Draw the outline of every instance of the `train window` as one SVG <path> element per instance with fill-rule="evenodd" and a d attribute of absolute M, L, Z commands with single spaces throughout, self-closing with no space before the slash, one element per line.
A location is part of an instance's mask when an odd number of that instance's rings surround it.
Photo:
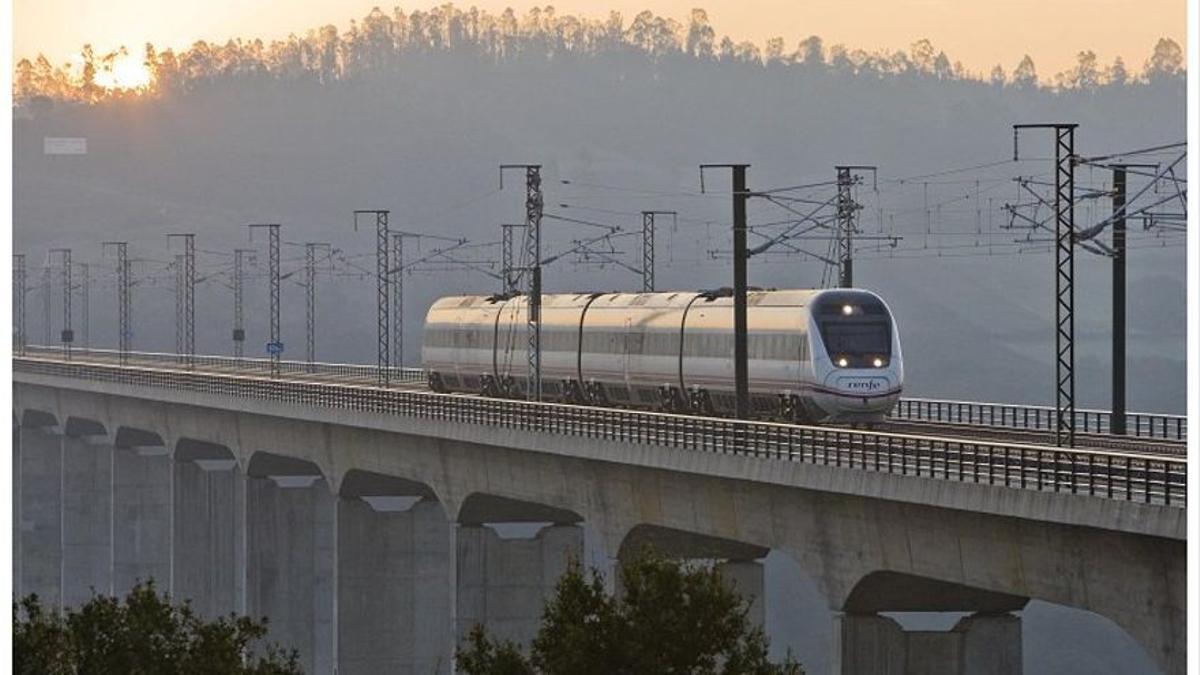
<path fill-rule="evenodd" d="M 751 335 L 748 343 L 750 358 L 761 360 L 768 358 L 768 353 L 770 339 L 770 335 L 757 334 L 759 335 Z"/>
<path fill-rule="evenodd" d="M 625 352 L 628 354 L 639 354 L 643 352 L 644 347 L 643 334 L 640 332 L 627 332 L 625 335 Z"/>

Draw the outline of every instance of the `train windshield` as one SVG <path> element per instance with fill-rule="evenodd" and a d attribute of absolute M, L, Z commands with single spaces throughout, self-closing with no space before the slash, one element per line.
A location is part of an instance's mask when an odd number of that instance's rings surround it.
<path fill-rule="evenodd" d="M 869 355 L 885 357 L 890 354 L 891 342 L 889 328 L 887 322 L 871 321 L 860 323 L 829 323 L 822 328 L 822 335 L 826 348 L 831 355 L 838 354 L 849 356 L 864 356 Z"/>
<path fill-rule="evenodd" d="M 841 368 L 877 368 L 886 366 L 890 360 L 892 348 L 892 331 L 889 313 L 881 301 L 873 295 L 852 291 L 835 291 L 822 294 L 812 308 L 812 315 L 816 322 L 827 353 L 834 365 Z"/>

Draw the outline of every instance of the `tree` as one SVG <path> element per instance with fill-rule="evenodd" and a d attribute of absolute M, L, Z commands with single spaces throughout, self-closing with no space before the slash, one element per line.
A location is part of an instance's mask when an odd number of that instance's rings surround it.
<path fill-rule="evenodd" d="M 1100 71 L 1098 67 L 1096 53 L 1090 50 L 1086 50 L 1077 53 L 1077 66 L 1066 76 L 1067 84 L 1072 88 L 1084 90 L 1095 90 L 1100 84 Z"/>
<path fill-rule="evenodd" d="M 936 54 L 935 49 L 932 44 L 928 39 L 922 39 L 913 43 L 910 48 L 911 61 L 918 70 L 925 73 L 933 72 L 934 68 Z"/>
<path fill-rule="evenodd" d="M 172 605 L 168 596 L 157 593 L 152 582 L 135 586 L 124 599 L 98 595 L 79 608 L 60 612 L 43 608 L 36 595 L 31 595 L 14 604 L 13 671 L 16 675 L 94 673 L 127 673 L 135 675 L 299 675 L 296 652 L 285 653 L 275 645 L 257 646 L 267 634 L 267 623 L 233 615 L 208 622 L 198 618 L 187 603 Z"/>
<path fill-rule="evenodd" d="M 1020 89 L 1031 89 L 1037 86 L 1038 80 L 1035 66 L 1033 61 L 1030 56 L 1026 54 L 1013 72 L 1012 82 L 1014 86 Z"/>
<path fill-rule="evenodd" d="M 1145 74 L 1147 79 L 1152 81 L 1177 77 L 1183 74 L 1183 53 L 1181 47 L 1174 41 L 1168 38 L 1160 38 L 1156 44 L 1152 55 L 1145 65 Z"/>
<path fill-rule="evenodd" d="M 82 64 L 82 70 L 81 74 L 82 82 L 80 89 L 83 99 L 88 102 L 92 102 L 99 98 L 100 87 L 96 82 L 96 74 L 95 57 L 93 49 L 90 44 L 85 44 L 81 52 Z"/>
<path fill-rule="evenodd" d="M 709 23 L 706 11 L 700 8 L 694 8 L 691 12 L 690 20 L 685 45 L 685 49 L 688 54 L 699 59 L 706 60 L 713 58 L 714 54 L 715 32 Z"/>
<path fill-rule="evenodd" d="M 1114 60 L 1112 64 L 1107 70 L 1105 76 L 1106 83 L 1111 86 L 1121 87 L 1129 83 L 1129 73 L 1122 58 L 1118 55 Z"/>
<path fill-rule="evenodd" d="M 781 64 L 784 60 L 784 41 L 782 37 L 770 38 L 766 43 L 765 52 L 765 59 L 768 64 Z"/>
<path fill-rule="evenodd" d="M 789 657 L 783 664 L 772 664 L 767 660 L 768 642 L 761 628 L 752 626 L 747 616 L 749 603 L 728 585 L 717 568 L 687 565 L 646 551 L 621 565 L 619 573 L 624 589 L 618 598 L 608 594 L 598 570 L 585 575 L 576 560 L 571 562 L 544 609 L 541 627 L 527 657 L 513 642 L 494 642 L 479 625 L 472 631 L 466 645 L 455 654 L 459 669 L 468 675 L 632 675 L 647 673 L 747 675 L 801 675 L 801 667 Z"/>
<path fill-rule="evenodd" d="M 1006 75 L 1002 66 L 997 63 L 991 71 L 989 80 L 994 87 L 1001 88 L 1005 85 L 1006 79 Z"/>
<path fill-rule="evenodd" d="M 39 93 L 36 88 L 36 78 L 33 63 L 26 59 L 21 59 L 16 66 L 16 74 L 14 80 L 14 99 L 18 101 L 26 101 Z"/>
<path fill-rule="evenodd" d="M 823 40 L 818 36 L 814 35 L 800 41 L 796 55 L 796 60 L 809 67 L 819 67 L 824 65 L 824 53 Z"/>
<path fill-rule="evenodd" d="M 933 63 L 933 71 L 938 79 L 950 79 L 954 77 L 956 69 L 951 63 L 945 52 L 938 52 Z"/>

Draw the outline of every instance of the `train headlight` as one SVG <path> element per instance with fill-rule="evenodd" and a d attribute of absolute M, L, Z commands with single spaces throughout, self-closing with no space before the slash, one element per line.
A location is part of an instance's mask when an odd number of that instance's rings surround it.
<path fill-rule="evenodd" d="M 848 366 L 848 361 L 846 357 L 839 357 L 836 362 L 839 367 L 844 368 Z"/>
<path fill-rule="evenodd" d="M 853 314 L 854 310 L 853 306 L 848 304 L 843 306 L 842 310 L 843 314 L 848 316 Z"/>
<path fill-rule="evenodd" d="M 884 363 L 882 358 L 876 357 L 873 361 L 873 363 L 874 367 L 879 368 L 883 367 Z"/>

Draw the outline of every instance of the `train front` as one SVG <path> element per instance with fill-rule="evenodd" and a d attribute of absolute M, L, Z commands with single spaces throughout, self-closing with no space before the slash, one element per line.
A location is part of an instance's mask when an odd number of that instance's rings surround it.
<path fill-rule="evenodd" d="M 809 332 L 814 380 L 811 399 L 829 422 L 881 422 L 899 400 L 903 384 L 903 367 L 898 331 L 890 310 L 880 298 L 872 292 L 854 289 L 840 289 L 821 292 L 809 304 Z"/>

